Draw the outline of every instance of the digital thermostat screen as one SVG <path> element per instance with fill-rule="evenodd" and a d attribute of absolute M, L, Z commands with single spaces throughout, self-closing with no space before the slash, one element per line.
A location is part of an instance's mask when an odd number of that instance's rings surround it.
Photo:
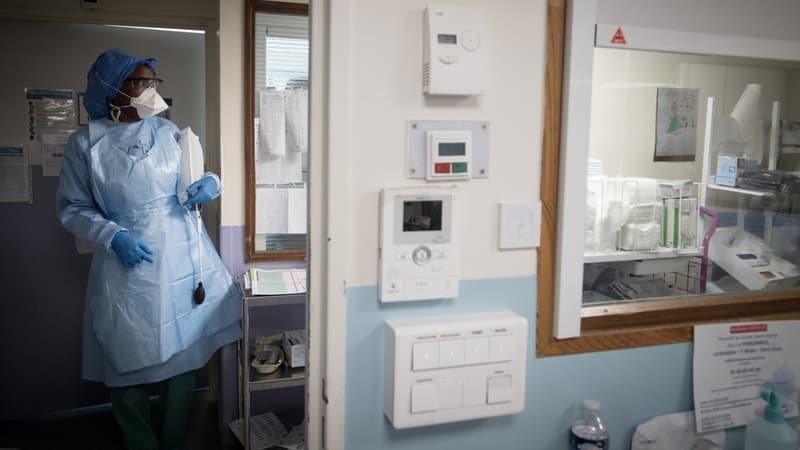
<path fill-rule="evenodd" d="M 453 44 L 453 45 L 457 44 L 457 38 L 455 34 L 438 34 L 437 36 L 439 45 L 440 44 Z"/>
<path fill-rule="evenodd" d="M 438 152 L 440 156 L 465 156 L 466 152 L 466 145 L 463 141 L 458 143 L 438 143 Z"/>
<path fill-rule="evenodd" d="M 403 201 L 403 232 L 424 231 L 442 231 L 442 201 Z"/>

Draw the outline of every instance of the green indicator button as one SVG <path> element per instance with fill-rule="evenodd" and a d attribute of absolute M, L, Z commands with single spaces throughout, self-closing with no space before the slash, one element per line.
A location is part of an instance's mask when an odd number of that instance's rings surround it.
<path fill-rule="evenodd" d="M 467 171 L 468 164 L 466 162 L 462 162 L 460 163 L 452 163 L 452 173 L 466 173 Z"/>

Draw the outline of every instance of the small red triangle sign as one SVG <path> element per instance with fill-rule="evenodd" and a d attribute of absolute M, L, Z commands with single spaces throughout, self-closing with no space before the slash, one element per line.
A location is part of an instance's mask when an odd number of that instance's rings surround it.
<path fill-rule="evenodd" d="M 610 42 L 614 44 L 626 44 L 626 40 L 622 30 L 621 27 L 618 27 L 612 38 Z"/>

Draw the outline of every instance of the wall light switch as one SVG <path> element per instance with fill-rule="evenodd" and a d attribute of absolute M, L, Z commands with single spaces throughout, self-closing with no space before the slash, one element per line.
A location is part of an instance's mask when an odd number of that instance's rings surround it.
<path fill-rule="evenodd" d="M 503 310 L 447 316 L 416 317 L 386 321 L 384 340 L 384 413 L 396 429 L 400 429 L 492 417 L 520 413 L 525 407 L 525 370 L 529 359 L 527 352 L 527 319 L 511 311 Z"/>
<path fill-rule="evenodd" d="M 541 201 L 506 201 L 499 204 L 499 241 L 498 245 L 499 249 L 509 249 L 532 248 L 538 247 L 540 242 L 541 214 Z"/>

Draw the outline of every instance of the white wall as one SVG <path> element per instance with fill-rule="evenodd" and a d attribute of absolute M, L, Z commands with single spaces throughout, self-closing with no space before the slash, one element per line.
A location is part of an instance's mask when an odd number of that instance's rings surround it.
<path fill-rule="evenodd" d="M 221 171 L 224 195 L 221 207 L 221 225 L 244 225 L 245 178 L 244 173 L 244 34 L 245 9 L 244 0 L 226 0 L 220 3 L 219 17 L 220 29 L 219 35 L 220 53 L 220 123 L 222 167 Z"/>
<path fill-rule="evenodd" d="M 800 41 L 800 29 L 797 25 L 797 21 L 800 16 L 800 2 L 793 0 L 705 0 L 701 1 L 691 0 L 598 0 L 597 24 L 631 25 L 640 27 L 713 34 L 735 34 L 740 36 Z"/>
<path fill-rule="evenodd" d="M 529 14 L 510 14 L 512 7 L 492 8 L 488 2 L 473 0 L 462 4 L 483 6 L 487 14 L 489 75 L 484 96 L 474 99 L 426 101 L 422 93 L 421 69 L 422 59 L 422 11 L 428 2 L 395 2 L 354 1 L 352 12 L 352 89 L 343 92 L 351 102 L 352 116 L 347 130 L 353 142 L 348 164 L 351 177 L 346 202 L 359 207 L 351 219 L 348 285 L 376 284 L 378 213 L 378 193 L 381 188 L 420 184 L 404 178 L 408 119 L 487 120 L 491 125 L 491 171 L 495 176 L 463 183 L 462 217 L 469 225 L 462 234 L 463 252 L 462 276 L 466 278 L 484 278 L 530 274 L 536 271 L 535 251 L 498 252 L 497 247 L 497 201 L 538 198 L 542 111 L 541 100 L 543 65 L 530 45 L 544 46 L 544 17 L 539 15 L 533 23 Z M 221 124 L 223 148 L 223 179 L 225 196 L 222 207 L 222 225 L 244 225 L 243 77 L 244 57 L 244 1 L 230 0 L 222 4 L 220 10 Z M 543 1 L 527 6 L 513 7 L 519 11 L 542 10 Z"/>
<path fill-rule="evenodd" d="M 353 2 L 351 88 L 348 92 L 352 113 L 348 130 L 352 139 L 349 162 L 350 192 L 343 201 L 351 205 L 348 264 L 348 285 L 373 285 L 377 283 L 378 195 L 381 188 L 426 184 L 404 178 L 407 147 L 407 121 L 416 119 L 483 120 L 490 122 L 491 136 L 490 178 L 459 183 L 460 231 L 463 278 L 485 278 L 533 274 L 536 266 L 535 252 L 531 250 L 501 252 L 497 250 L 497 205 L 502 199 L 538 199 L 542 118 L 544 23 L 544 1 L 507 1 L 502 8 L 489 1 L 472 0 L 458 3 L 481 8 L 487 26 L 482 38 L 488 66 L 484 95 L 469 99 L 427 98 L 422 94 L 422 14 L 427 1 L 408 1 L 404 2 L 362 0 Z"/>
<path fill-rule="evenodd" d="M 762 85 L 761 114 L 765 124 L 769 124 L 772 100 L 779 100 L 788 105 L 794 102 L 798 92 L 789 90 L 790 70 L 767 66 L 759 67 L 754 60 L 699 56 L 615 49 L 595 48 L 590 143 L 590 157 L 602 159 L 604 173 L 613 176 L 645 176 L 665 178 L 700 180 L 706 103 L 706 98 L 710 96 L 717 98 L 716 115 L 728 115 L 733 108 L 747 83 L 758 83 Z M 656 98 L 657 87 L 699 88 L 698 105 L 698 122 L 695 162 L 654 162 Z"/>

